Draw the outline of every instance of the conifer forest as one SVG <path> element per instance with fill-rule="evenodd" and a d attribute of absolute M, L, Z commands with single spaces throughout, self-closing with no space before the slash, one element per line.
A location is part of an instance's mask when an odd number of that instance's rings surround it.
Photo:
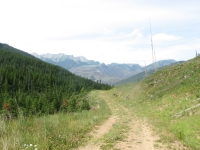
<path fill-rule="evenodd" d="M 90 106 L 87 99 L 87 92 L 88 92 L 94 89 L 102 90 L 107 90 L 111 88 L 109 85 L 95 82 L 91 80 L 77 76 L 73 74 L 61 67 L 49 64 L 40 60 L 29 54 L 22 51 L 16 49 L 8 45 L 0 43 L 0 112 L 4 114 L 6 118 L 16 118 L 21 112 L 25 116 L 37 115 L 46 114 L 53 114 L 59 111 L 70 112 L 85 110 L 89 110 Z"/>

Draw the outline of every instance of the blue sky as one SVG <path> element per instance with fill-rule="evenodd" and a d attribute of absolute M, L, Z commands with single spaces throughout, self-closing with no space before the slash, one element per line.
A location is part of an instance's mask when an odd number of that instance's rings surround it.
<path fill-rule="evenodd" d="M 137 63 L 142 65 L 151 63 L 151 45 L 149 17 L 151 21 L 153 41 L 157 60 L 169 59 L 186 60 L 193 58 L 197 50 L 200 54 L 200 14 L 200 1 L 198 0 L 140 0 L 27 0 L 0 0 L 1 7 L 0 12 L 1 23 L 0 24 L 0 42 L 8 44 L 29 53 L 35 52 L 39 54 L 50 53 L 64 53 L 68 55 L 81 56 L 98 61 L 106 63 L 110 63 L 114 62 L 121 63 Z"/>

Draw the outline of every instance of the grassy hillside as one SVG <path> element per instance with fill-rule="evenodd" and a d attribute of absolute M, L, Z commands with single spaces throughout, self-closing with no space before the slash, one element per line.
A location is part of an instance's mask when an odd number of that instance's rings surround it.
<path fill-rule="evenodd" d="M 200 56 L 197 57 L 182 64 L 167 67 L 154 73 L 141 82 L 139 83 L 131 83 L 124 85 L 119 86 L 112 90 L 114 97 L 118 97 L 119 102 L 129 108 L 138 115 L 145 118 L 156 127 L 157 132 L 161 135 L 163 141 L 167 143 L 174 143 L 178 140 L 182 141 L 186 145 L 188 149 L 200 149 L 200 119 L 200 77 Z"/>

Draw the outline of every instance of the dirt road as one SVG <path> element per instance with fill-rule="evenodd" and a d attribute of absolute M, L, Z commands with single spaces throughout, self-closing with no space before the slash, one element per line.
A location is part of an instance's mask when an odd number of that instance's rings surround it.
<path fill-rule="evenodd" d="M 86 146 L 82 147 L 81 147 L 77 150 L 96 150 L 105 149 L 126 150 L 148 150 L 167 149 L 160 141 L 159 137 L 153 133 L 153 130 L 151 126 L 144 120 L 137 118 L 135 115 L 131 114 L 129 110 L 122 105 L 120 105 L 112 95 L 108 95 L 104 92 L 99 92 L 99 97 L 105 100 L 110 108 L 112 113 L 112 116 L 103 123 L 102 125 L 98 126 L 96 130 L 91 132 L 92 138 L 87 144 Z"/>

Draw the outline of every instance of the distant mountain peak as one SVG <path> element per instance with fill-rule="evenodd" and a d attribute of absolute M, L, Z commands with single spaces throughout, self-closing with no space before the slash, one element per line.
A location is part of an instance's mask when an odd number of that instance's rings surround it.
<path fill-rule="evenodd" d="M 43 60 L 44 61 L 57 65 L 61 66 L 66 69 L 70 70 L 71 68 L 76 67 L 88 65 L 96 65 L 101 64 L 97 61 L 91 60 L 89 60 L 83 56 L 74 57 L 73 55 L 67 55 L 63 53 L 53 54 L 50 53 L 39 55 L 37 53 L 33 53 L 31 54 L 38 58 Z"/>
<path fill-rule="evenodd" d="M 123 79 L 127 78 L 141 72 L 145 70 L 145 67 L 142 67 L 138 64 L 126 64 L 110 63 L 112 64 L 99 63 L 98 61 L 90 60 L 89 60 L 83 56 L 74 57 L 73 55 L 67 55 L 62 53 L 56 54 L 49 54 L 51 53 L 41 55 L 37 55 L 34 53 L 33 55 L 43 60 L 44 61 L 51 63 L 55 65 L 58 65 L 68 70 L 77 75 L 94 80 L 97 80 L 102 79 L 100 80 L 104 83 L 110 83 L 112 80 L 112 83 L 116 82 Z M 162 61 L 158 61 L 156 64 L 156 68 L 162 67 L 170 64 L 176 61 L 174 60 L 164 60 Z M 147 70 L 149 70 L 153 68 L 153 64 L 146 66 Z"/>

